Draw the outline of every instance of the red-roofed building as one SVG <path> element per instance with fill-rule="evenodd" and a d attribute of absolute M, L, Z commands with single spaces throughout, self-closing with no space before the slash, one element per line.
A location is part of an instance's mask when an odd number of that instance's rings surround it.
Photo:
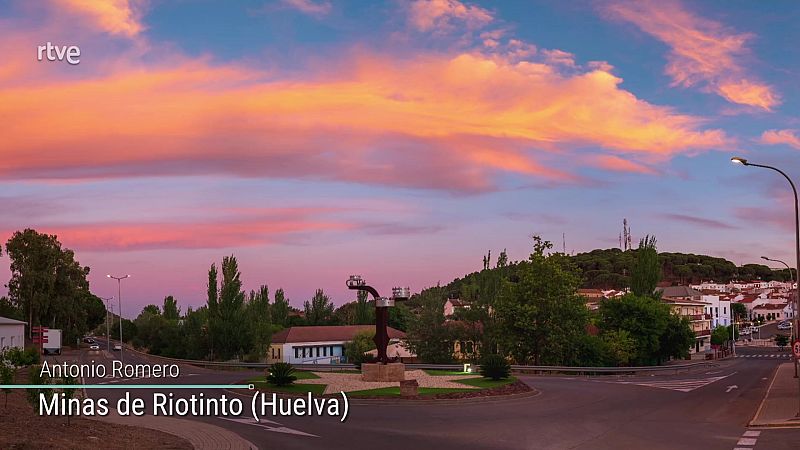
<path fill-rule="evenodd" d="M 332 364 L 345 362 L 344 351 L 344 345 L 361 332 L 374 332 L 375 325 L 348 325 L 344 326 L 299 326 L 287 328 L 276 333 L 272 336 L 270 348 L 267 357 L 267 363 L 282 362 L 288 362 L 294 364 Z M 398 342 L 406 338 L 404 333 L 389 326 L 388 331 L 390 342 Z"/>

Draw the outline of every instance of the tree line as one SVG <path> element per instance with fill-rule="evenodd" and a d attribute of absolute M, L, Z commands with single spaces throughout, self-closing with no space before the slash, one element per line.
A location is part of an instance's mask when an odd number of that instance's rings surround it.
<path fill-rule="evenodd" d="M 629 273 L 631 293 L 617 300 L 602 302 L 598 312 L 590 312 L 585 305 L 585 299 L 577 295 L 577 290 L 584 282 L 583 273 L 572 257 L 559 252 L 551 252 L 552 244 L 534 236 L 533 251 L 528 260 L 510 263 L 503 259 L 490 269 L 484 257 L 484 270 L 471 274 L 444 287 L 438 286 L 424 290 L 409 301 L 418 319 L 411 323 L 408 332 L 409 347 L 425 362 L 438 363 L 452 362 L 454 355 L 454 343 L 471 343 L 474 351 L 465 357 L 476 359 L 481 355 L 500 354 L 519 364 L 589 366 L 618 366 L 659 364 L 669 359 L 686 357 L 695 339 L 688 320 L 672 313 L 669 306 L 658 299 L 655 289 L 661 277 L 660 262 L 654 238 L 648 237 L 641 241 Z M 469 302 L 470 308 L 458 310 L 450 320 L 444 317 L 443 307 L 449 297 Z"/>

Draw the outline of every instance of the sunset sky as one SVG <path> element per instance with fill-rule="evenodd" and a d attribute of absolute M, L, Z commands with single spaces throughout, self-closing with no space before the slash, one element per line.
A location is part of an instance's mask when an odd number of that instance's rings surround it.
<path fill-rule="evenodd" d="M 623 218 L 630 222 L 635 242 L 646 233 L 657 235 L 659 250 L 712 254 L 740 263 L 760 262 L 760 255 L 793 261 L 793 201 L 785 180 L 766 170 L 731 165 L 731 155 L 781 167 L 800 183 L 800 5 L 795 1 L 466 1 L 448 0 L 375 2 L 319 0 L 223 1 L 52 0 L 39 2 L 0 0 L 0 228 L 4 240 L 23 227 L 55 234 L 91 271 L 92 292 L 105 297 L 116 295 L 116 285 L 105 274 L 132 274 L 123 284 L 123 315 L 133 318 L 144 305 L 174 294 L 183 308 L 204 304 L 208 266 L 229 254 L 237 255 L 246 288 L 283 287 L 295 307 L 323 287 L 339 305 L 353 298 L 343 285 L 349 274 L 358 272 L 384 292 L 394 285 L 409 285 L 413 292 L 481 268 L 482 255 L 507 248 L 511 260 L 526 259 L 533 233 L 555 242 L 560 251 L 564 232 L 567 253 L 617 246 Z M 36 60 L 38 44 L 79 45 L 80 65 Z M 6 255 L 0 279 L 8 280 Z"/>

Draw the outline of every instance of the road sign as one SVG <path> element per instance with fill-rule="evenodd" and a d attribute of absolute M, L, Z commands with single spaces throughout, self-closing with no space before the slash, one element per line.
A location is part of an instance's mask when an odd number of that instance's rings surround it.
<path fill-rule="evenodd" d="M 800 338 L 793 343 L 792 349 L 795 357 L 795 358 L 800 359 Z"/>

